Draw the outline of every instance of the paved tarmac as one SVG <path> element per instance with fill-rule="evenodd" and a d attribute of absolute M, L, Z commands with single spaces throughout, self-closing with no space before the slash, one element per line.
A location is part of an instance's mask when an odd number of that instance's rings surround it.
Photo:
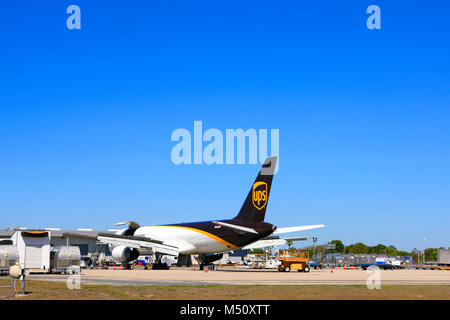
<path fill-rule="evenodd" d="M 275 270 L 262 270 L 222 267 L 215 271 L 203 271 L 186 268 L 176 268 L 169 270 L 84 270 L 81 275 L 81 284 L 96 284 L 121 286 L 128 285 L 136 286 L 149 285 L 211 285 L 215 284 L 230 285 L 350 285 L 360 284 L 366 285 L 369 278 L 374 276 L 373 271 L 335 269 L 331 273 L 329 269 L 321 270 L 312 270 L 308 273 L 294 271 L 288 272 L 279 272 Z M 381 285 L 450 285 L 450 270 L 417 270 L 381 270 L 379 274 Z M 28 279 L 55 281 L 67 281 L 68 275 L 44 274 L 29 275 Z"/>

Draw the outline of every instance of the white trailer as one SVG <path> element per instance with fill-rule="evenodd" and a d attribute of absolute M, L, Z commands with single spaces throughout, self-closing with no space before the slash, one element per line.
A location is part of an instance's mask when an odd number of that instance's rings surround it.
<path fill-rule="evenodd" d="M 81 272 L 80 264 L 81 260 L 81 256 L 79 247 L 75 246 L 62 246 L 54 248 L 51 252 L 51 257 L 50 264 L 52 273 L 77 274 Z"/>
<path fill-rule="evenodd" d="M 19 263 L 21 268 L 28 270 L 31 272 L 50 272 L 50 266 L 50 231 L 34 230 L 28 230 L 24 231 L 18 231 L 14 233 L 11 239 L 16 247 L 19 255 Z"/>
<path fill-rule="evenodd" d="M 18 261 L 17 247 L 13 245 L 0 245 L 0 274 L 8 274 L 9 272 L 9 268 L 17 263 Z"/>
<path fill-rule="evenodd" d="M 437 264 L 440 265 L 450 265 L 450 250 L 442 249 L 438 249 L 437 252 Z"/>

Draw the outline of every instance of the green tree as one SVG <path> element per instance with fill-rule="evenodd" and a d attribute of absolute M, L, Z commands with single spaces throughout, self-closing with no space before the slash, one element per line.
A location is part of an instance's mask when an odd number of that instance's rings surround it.
<path fill-rule="evenodd" d="M 353 244 L 346 247 L 345 248 L 345 253 L 368 253 L 368 246 L 360 242 L 359 243 Z"/>
<path fill-rule="evenodd" d="M 424 250 L 425 260 L 428 261 L 437 261 L 437 249 L 435 248 L 428 248 Z"/>
<path fill-rule="evenodd" d="M 377 244 L 376 246 L 370 247 L 369 246 L 368 253 L 377 254 L 386 254 L 387 248 L 385 245 L 381 244 Z"/>
<path fill-rule="evenodd" d="M 411 253 L 412 259 L 413 259 L 413 263 L 419 263 L 419 257 L 423 256 L 422 255 L 421 251 L 416 248 L 414 248 Z"/>
<path fill-rule="evenodd" d="M 341 240 L 333 240 L 328 244 L 335 244 L 337 248 L 329 250 L 330 253 L 343 253 L 345 247 Z"/>
<path fill-rule="evenodd" d="M 249 253 L 254 254 L 263 254 L 265 253 L 264 249 L 260 248 L 256 248 L 250 251 L 252 252 Z"/>
<path fill-rule="evenodd" d="M 389 256 L 396 256 L 398 255 L 398 251 L 395 246 L 392 245 L 386 248 L 386 254 Z"/>

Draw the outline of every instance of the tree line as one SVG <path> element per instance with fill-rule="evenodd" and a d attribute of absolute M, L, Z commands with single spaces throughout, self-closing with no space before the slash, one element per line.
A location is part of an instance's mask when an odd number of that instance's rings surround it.
<path fill-rule="evenodd" d="M 391 256 L 411 256 L 413 260 L 417 260 L 418 255 L 422 257 L 423 254 L 425 257 L 425 261 L 437 261 L 437 249 L 445 249 L 444 247 L 436 248 L 428 248 L 423 251 L 415 248 L 411 251 L 398 250 L 395 246 L 391 245 L 378 244 L 374 246 L 369 246 L 361 242 L 345 246 L 341 240 L 332 240 L 326 245 L 319 245 L 315 246 L 315 251 L 316 255 L 320 255 L 328 244 L 334 244 L 336 249 L 327 249 L 325 253 L 343 253 L 366 254 L 377 254 Z M 314 248 L 313 246 L 308 246 L 301 249 L 308 251 L 311 258 L 313 256 Z M 265 251 L 262 249 L 255 249 L 250 253 L 257 253 L 261 254 Z M 290 249 L 297 249 L 294 247 L 290 247 Z"/>
<path fill-rule="evenodd" d="M 415 247 L 412 251 L 406 251 L 397 249 L 395 246 L 391 245 L 378 244 L 374 246 L 369 246 L 361 242 L 356 243 L 345 246 L 341 240 L 332 240 L 327 244 L 335 244 L 335 249 L 327 249 L 326 252 L 329 253 L 343 253 L 366 254 L 383 254 L 389 256 L 410 256 L 416 260 L 418 255 L 422 256 L 423 253 L 426 261 L 437 261 L 437 249 L 445 249 L 444 247 L 436 248 L 426 248 L 423 252 Z M 321 253 L 326 245 L 317 245 L 316 248 L 316 254 Z M 303 249 L 308 250 L 311 256 L 313 253 L 313 246 L 309 246 Z"/>

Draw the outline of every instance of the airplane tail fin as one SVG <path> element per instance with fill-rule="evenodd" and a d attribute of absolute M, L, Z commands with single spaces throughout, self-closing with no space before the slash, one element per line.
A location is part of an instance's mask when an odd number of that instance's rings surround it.
<path fill-rule="evenodd" d="M 252 186 L 244 203 L 238 214 L 234 219 L 251 222 L 263 222 L 265 215 L 268 202 L 273 177 L 276 165 L 277 157 L 271 157 L 266 159 L 255 181 Z"/>

